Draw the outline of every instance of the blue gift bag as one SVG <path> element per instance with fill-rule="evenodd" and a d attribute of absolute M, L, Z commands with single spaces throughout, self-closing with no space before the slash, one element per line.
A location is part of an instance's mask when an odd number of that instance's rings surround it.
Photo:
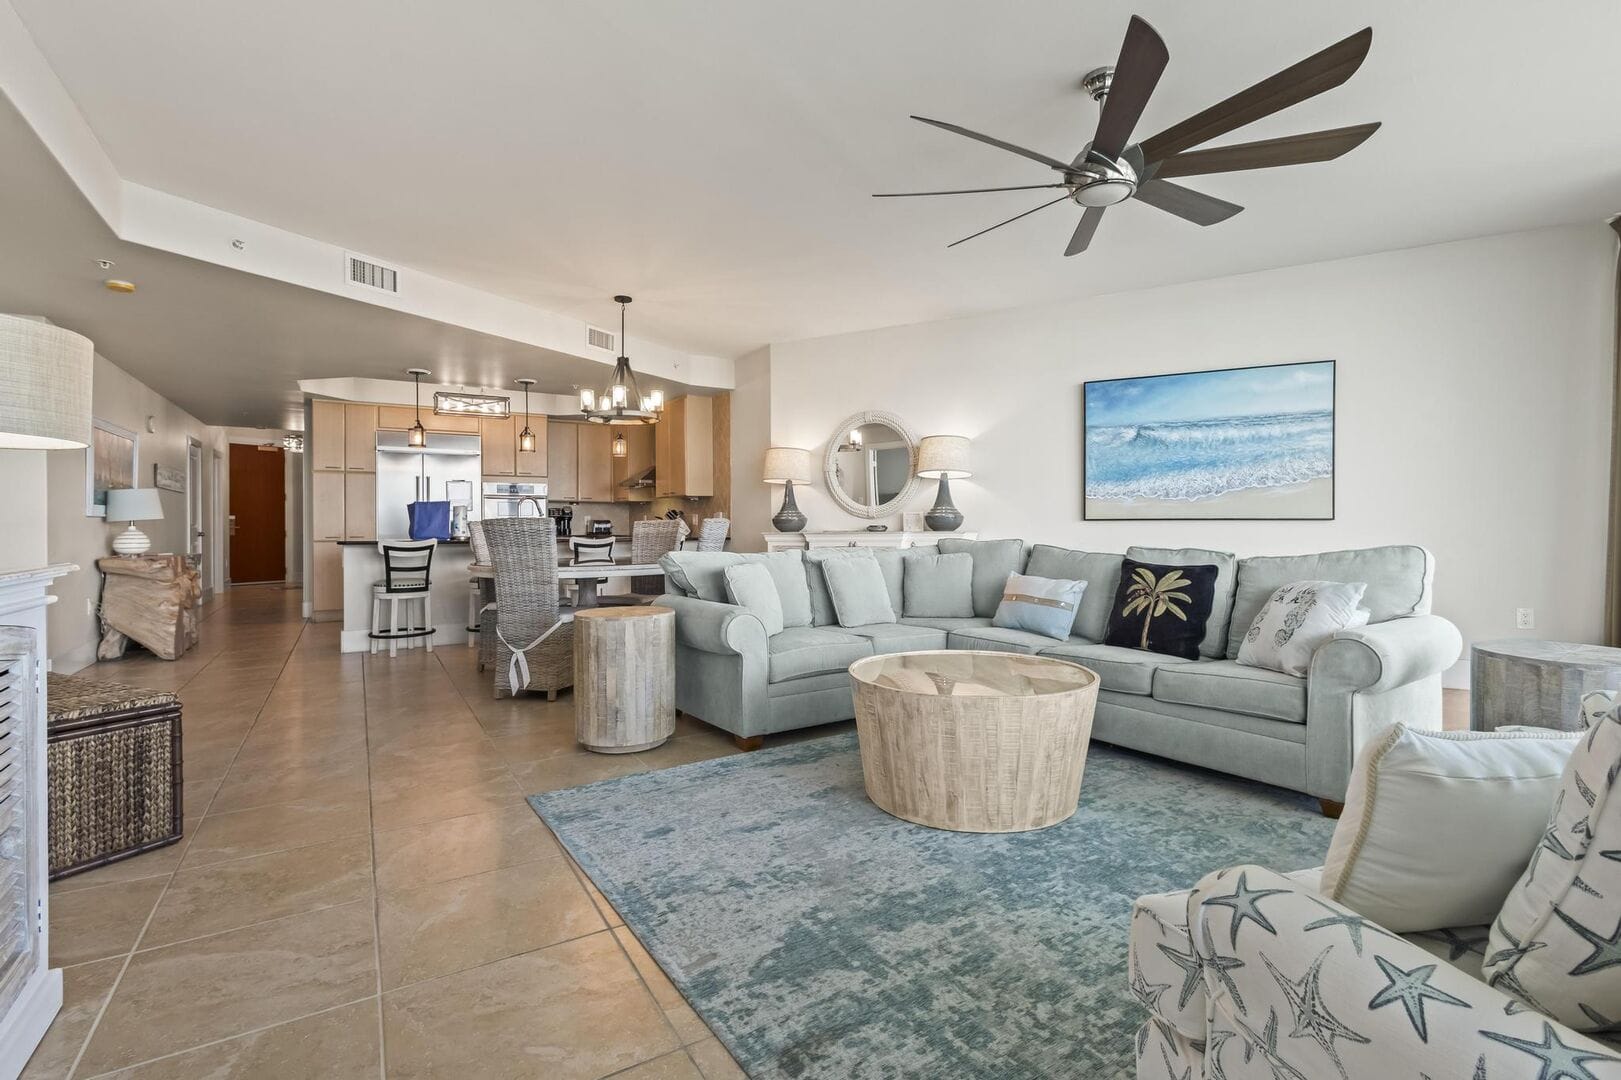
<path fill-rule="evenodd" d="M 448 540 L 450 536 L 450 510 L 451 504 L 447 501 L 419 501 L 408 504 L 410 540 Z"/>

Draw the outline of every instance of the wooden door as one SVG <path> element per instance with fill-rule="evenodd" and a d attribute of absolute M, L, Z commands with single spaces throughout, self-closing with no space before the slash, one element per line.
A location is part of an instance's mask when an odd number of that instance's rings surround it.
<path fill-rule="evenodd" d="M 578 497 L 580 501 L 603 502 L 614 501 L 611 447 L 613 431 L 609 426 L 598 424 L 581 424 L 578 431 Z"/>
<path fill-rule="evenodd" d="M 573 501 L 579 497 L 578 480 L 578 453 L 577 432 L 585 425 L 569 422 L 549 424 L 547 434 L 548 497 L 552 501 Z"/>
<path fill-rule="evenodd" d="M 358 404 L 346 404 L 344 412 L 345 436 L 345 468 L 350 471 L 376 472 L 376 434 L 378 426 L 378 407 L 374 405 Z"/>
<path fill-rule="evenodd" d="M 234 584 L 285 580 L 285 492 L 284 453 L 282 448 L 232 443 L 230 447 L 230 513 L 232 521 L 229 560 L 231 579 Z M 342 477 L 326 474 L 321 478 L 341 481 Z"/>
<path fill-rule="evenodd" d="M 345 408 L 342 402 L 321 400 L 312 402 L 312 425 L 306 450 L 310 456 L 311 468 L 316 471 L 331 470 L 341 470 L 345 468 Z"/>
<path fill-rule="evenodd" d="M 534 451 L 526 452 L 520 449 L 516 453 L 516 475 L 522 477 L 546 478 L 548 473 L 549 425 L 546 416 L 533 416 L 528 419 L 529 426 L 536 439 L 536 447 Z M 516 420 L 520 431 L 525 420 L 520 416 Z"/>
<path fill-rule="evenodd" d="M 512 417 L 502 418 L 483 418 L 480 422 L 481 448 L 481 474 L 487 476 L 516 476 L 516 428 Z"/>

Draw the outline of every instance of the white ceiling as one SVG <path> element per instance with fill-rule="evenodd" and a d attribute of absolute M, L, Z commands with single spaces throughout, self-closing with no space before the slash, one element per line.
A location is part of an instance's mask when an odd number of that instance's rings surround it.
<path fill-rule="evenodd" d="M 1550 224 L 1602 219 L 1621 207 L 1621 5 L 1605 0 L 1560 3 L 1256 0 L 1239 5 L 1140 0 L 979 2 L 975 0 L 704 0 L 700 3 L 378 0 L 242 2 L 11 0 L 123 176 L 141 184 L 583 319 L 611 319 L 610 293 L 635 294 L 633 331 L 690 350 L 732 356 L 764 343 L 940 318 Z M 1349 84 L 1228 137 L 1233 142 L 1380 119 L 1384 129 L 1342 161 L 1188 182 L 1250 208 L 1230 222 L 1203 230 L 1137 203 L 1111 210 L 1089 254 L 1067 260 L 1060 255 L 1079 209 L 1061 205 L 948 252 L 944 244 L 1042 201 L 1038 192 L 908 201 L 870 200 L 875 191 L 1047 181 L 1042 167 L 908 120 L 911 112 L 943 118 L 1065 158 L 1090 138 L 1097 110 L 1076 84 L 1088 68 L 1112 62 L 1131 12 L 1156 24 L 1172 60 L 1137 134 L 1148 135 L 1370 23 L 1376 31 L 1370 58 Z"/>

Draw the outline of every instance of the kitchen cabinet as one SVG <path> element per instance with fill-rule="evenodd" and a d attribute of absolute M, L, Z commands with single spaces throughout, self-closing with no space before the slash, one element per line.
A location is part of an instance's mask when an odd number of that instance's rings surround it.
<path fill-rule="evenodd" d="M 546 437 L 548 477 L 548 497 L 550 501 L 574 501 L 579 497 L 578 480 L 578 444 L 577 431 L 585 425 L 572 422 L 556 422 L 549 424 Z"/>
<path fill-rule="evenodd" d="M 501 418 L 481 418 L 480 423 L 481 449 L 481 471 L 483 475 L 509 477 L 516 475 L 516 429 L 514 417 Z"/>
<path fill-rule="evenodd" d="M 472 415 L 438 415 L 433 412 L 430 404 L 424 404 L 420 412 L 422 426 L 427 432 L 474 434 L 480 434 L 480 417 Z M 388 430 L 408 430 L 413 426 L 417 413 L 413 406 L 386 406 L 378 406 L 378 427 Z"/>
<path fill-rule="evenodd" d="M 345 467 L 346 444 L 345 427 L 345 404 L 337 401 L 316 400 L 311 403 L 311 426 L 306 451 L 310 456 L 311 468 L 315 471 L 342 471 Z"/>
<path fill-rule="evenodd" d="M 344 466 L 347 471 L 376 472 L 376 438 L 378 414 L 378 406 L 352 403 L 344 405 Z"/>
<path fill-rule="evenodd" d="M 315 541 L 335 541 L 343 538 L 345 530 L 345 474 L 327 471 L 315 473 L 312 477 L 311 535 Z"/>
<path fill-rule="evenodd" d="M 578 500 L 584 502 L 610 502 L 615 500 L 611 446 L 614 431 L 609 425 L 585 423 L 577 425 L 577 438 Z"/>
<path fill-rule="evenodd" d="M 376 540 L 376 473 L 351 472 L 343 477 L 344 484 L 343 499 L 344 539 Z"/>
<path fill-rule="evenodd" d="M 528 452 L 518 449 L 515 454 L 515 476 L 529 478 L 548 478 L 549 422 L 545 416 L 533 416 L 528 419 L 529 427 L 535 437 L 535 450 Z M 521 432 L 525 419 L 521 415 L 514 417 L 515 428 Z"/>
<path fill-rule="evenodd" d="M 714 494 L 713 467 L 713 398 L 687 395 L 669 400 L 657 427 L 655 442 L 656 466 L 656 492 L 659 497 L 708 497 Z"/>
<path fill-rule="evenodd" d="M 341 611 L 343 604 L 342 548 L 337 542 L 317 540 L 312 546 L 312 611 L 325 612 Z"/>
<path fill-rule="evenodd" d="M 641 475 L 655 466 L 655 446 L 657 426 L 640 425 L 617 428 L 615 434 L 624 434 L 626 445 L 626 457 L 613 459 L 613 488 L 615 501 L 643 502 L 652 501 L 655 489 L 651 486 L 634 488 L 624 486 L 625 482 Z"/>

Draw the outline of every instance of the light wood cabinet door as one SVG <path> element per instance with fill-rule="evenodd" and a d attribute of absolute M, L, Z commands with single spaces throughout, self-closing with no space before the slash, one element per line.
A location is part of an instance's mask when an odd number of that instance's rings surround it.
<path fill-rule="evenodd" d="M 689 395 L 684 398 L 681 433 L 683 449 L 680 495 L 693 497 L 708 497 L 714 495 L 713 432 L 713 398 Z"/>
<path fill-rule="evenodd" d="M 669 497 L 678 493 L 680 465 L 676 451 L 678 445 L 673 435 L 678 425 L 677 418 L 681 410 L 679 398 L 667 402 L 665 411 L 655 429 L 656 494 L 660 497 Z"/>
<path fill-rule="evenodd" d="M 412 406 L 398 406 L 384 405 L 378 407 L 378 427 L 387 430 L 408 430 L 414 423 L 415 412 Z M 432 418 L 431 413 L 425 411 L 423 422 L 425 429 Z"/>
<path fill-rule="evenodd" d="M 616 501 L 639 502 L 651 501 L 654 496 L 654 487 L 629 488 L 622 486 L 626 481 L 636 477 L 655 466 L 655 442 L 657 426 L 620 427 L 615 433 L 625 435 L 626 457 L 613 459 L 613 481 Z"/>
<path fill-rule="evenodd" d="M 614 500 L 611 447 L 613 431 L 607 424 L 581 424 L 578 433 L 578 497 L 580 501 L 609 502 Z"/>
<path fill-rule="evenodd" d="M 320 612 L 340 611 L 343 606 L 342 548 L 338 543 L 327 541 L 318 541 L 313 544 L 312 567 L 312 610 Z"/>
<path fill-rule="evenodd" d="M 516 476 L 516 432 L 514 418 L 483 418 L 480 422 L 481 448 L 481 472 L 487 476 Z"/>
<path fill-rule="evenodd" d="M 344 478 L 344 538 L 363 540 L 376 539 L 376 473 L 347 473 Z"/>
<path fill-rule="evenodd" d="M 527 452 L 520 449 L 516 451 L 516 475 L 520 477 L 548 478 L 549 422 L 545 416 L 531 416 L 528 421 L 529 427 L 535 437 L 536 450 Z M 520 416 L 514 419 L 520 432 L 525 419 Z"/>
<path fill-rule="evenodd" d="M 345 440 L 345 468 L 350 471 L 376 472 L 376 435 L 378 424 L 378 406 L 359 404 L 346 404 L 344 408 Z"/>
<path fill-rule="evenodd" d="M 549 423 L 547 435 L 548 496 L 551 501 L 573 501 L 579 497 L 578 480 L 578 430 L 586 425 L 570 422 Z"/>
<path fill-rule="evenodd" d="M 345 405 L 341 402 L 320 400 L 312 402 L 311 428 L 305 451 L 310 455 L 311 467 L 313 471 L 342 471 L 345 467 L 346 440 L 345 435 Z"/>
<path fill-rule="evenodd" d="M 312 477 L 311 534 L 315 541 L 335 541 L 343 538 L 345 527 L 345 474 L 330 472 L 316 472 Z"/>
<path fill-rule="evenodd" d="M 425 405 L 423 411 L 423 425 L 429 432 L 436 432 L 466 434 L 479 434 L 482 418 L 475 415 L 442 415 L 434 414 L 429 405 Z"/>

